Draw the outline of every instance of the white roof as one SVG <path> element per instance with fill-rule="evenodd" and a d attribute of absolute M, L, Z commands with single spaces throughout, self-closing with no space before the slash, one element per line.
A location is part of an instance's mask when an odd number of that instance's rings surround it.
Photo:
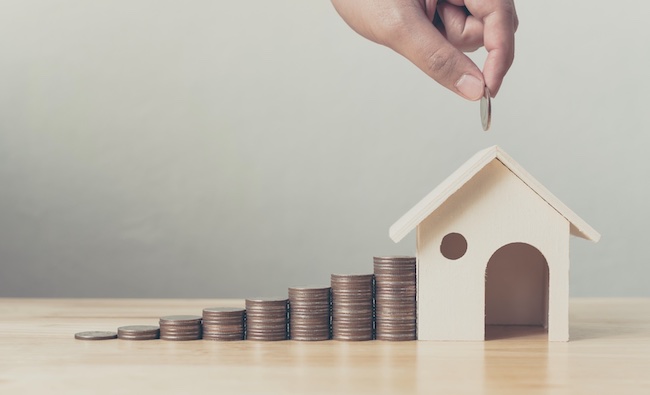
<path fill-rule="evenodd" d="M 492 146 L 477 153 L 453 173 L 390 227 L 389 234 L 393 242 L 398 242 L 443 204 L 451 196 L 488 164 L 494 160 L 498 160 L 561 215 L 571 224 L 570 231 L 572 235 L 596 242 L 600 239 L 600 234 L 565 205 L 498 146 Z"/>

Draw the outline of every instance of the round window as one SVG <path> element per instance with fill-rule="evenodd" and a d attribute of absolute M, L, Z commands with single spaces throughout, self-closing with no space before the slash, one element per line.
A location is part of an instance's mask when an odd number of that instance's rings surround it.
<path fill-rule="evenodd" d="M 442 240 L 440 248 L 442 255 L 448 259 L 452 260 L 456 260 L 464 256 L 467 250 L 467 242 L 464 236 L 458 233 L 448 233 Z"/>

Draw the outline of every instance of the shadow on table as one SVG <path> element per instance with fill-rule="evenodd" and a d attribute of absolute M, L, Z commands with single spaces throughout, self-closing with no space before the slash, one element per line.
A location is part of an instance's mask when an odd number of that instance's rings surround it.
<path fill-rule="evenodd" d="M 547 340 L 547 330 L 540 326 L 507 325 L 486 325 L 485 330 L 485 340 L 489 341 L 509 339 L 526 340 L 534 341 Z"/>
<path fill-rule="evenodd" d="M 647 330 L 641 327 L 617 325 L 604 325 L 601 323 L 582 323 L 570 325 L 570 341 L 578 341 L 619 337 L 628 337 L 631 335 L 647 333 Z M 540 326 L 519 326 L 513 325 L 509 326 L 493 325 L 488 325 L 485 329 L 485 340 L 490 341 L 511 339 L 515 339 L 519 341 L 547 341 L 548 337 L 548 333 L 546 329 Z"/>

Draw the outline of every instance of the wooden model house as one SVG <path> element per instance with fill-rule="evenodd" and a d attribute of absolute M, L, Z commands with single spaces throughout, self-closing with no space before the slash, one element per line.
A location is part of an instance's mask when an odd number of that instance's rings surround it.
<path fill-rule="evenodd" d="M 499 147 L 493 146 L 477 153 L 390 227 L 390 237 L 397 243 L 412 230 L 417 228 L 418 292 L 418 338 L 422 340 L 485 340 L 485 325 L 513 325 L 542 326 L 548 329 L 548 341 L 567 341 L 569 336 L 568 308 L 569 290 L 569 239 L 571 234 L 597 243 L 600 235 L 538 182 Z"/>

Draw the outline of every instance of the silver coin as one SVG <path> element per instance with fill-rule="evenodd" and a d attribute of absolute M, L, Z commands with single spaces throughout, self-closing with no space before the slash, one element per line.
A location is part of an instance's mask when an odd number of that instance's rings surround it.
<path fill-rule="evenodd" d="M 326 334 L 322 335 L 305 335 L 293 337 L 292 336 L 291 340 L 298 341 L 321 341 L 330 340 L 330 338 L 329 334 Z"/>
<path fill-rule="evenodd" d="M 135 341 L 146 340 L 154 340 L 159 338 L 160 337 L 156 334 L 154 335 L 145 335 L 147 336 L 141 335 L 121 335 L 120 334 L 119 339 L 124 340 L 131 340 Z"/>
<path fill-rule="evenodd" d="M 244 327 L 245 324 L 243 320 L 239 320 L 238 322 L 214 322 L 210 321 L 208 322 L 203 324 L 203 328 L 218 327 Z"/>
<path fill-rule="evenodd" d="M 287 336 L 285 332 L 285 334 L 257 334 L 247 333 L 246 338 L 248 339 L 246 340 L 267 341 L 278 341 L 287 340 Z"/>
<path fill-rule="evenodd" d="M 203 340 L 224 341 L 237 341 L 244 340 L 244 338 L 243 334 L 237 334 L 239 335 L 225 336 L 205 336 L 204 335 Z"/>
<path fill-rule="evenodd" d="M 288 290 L 289 293 L 302 293 L 300 292 L 309 293 L 321 293 L 321 292 L 325 293 L 329 291 L 331 287 L 322 286 L 318 286 L 308 285 L 310 286 L 305 286 L 289 287 Z"/>
<path fill-rule="evenodd" d="M 415 263 L 416 261 L 416 257 L 410 256 L 377 256 L 373 257 L 373 263 L 377 264 L 386 263 L 398 263 L 402 264 L 409 263 Z"/>
<path fill-rule="evenodd" d="M 131 325 L 129 326 L 118 327 L 118 334 L 144 334 L 159 333 L 159 327 L 151 325 Z"/>
<path fill-rule="evenodd" d="M 161 338 L 159 339 L 170 341 L 186 341 L 199 340 L 202 338 L 199 336 L 161 336 Z"/>
<path fill-rule="evenodd" d="M 245 326 L 243 322 L 241 322 L 237 324 L 219 324 L 203 325 L 203 329 L 204 331 L 211 330 L 241 330 L 246 327 Z"/>
<path fill-rule="evenodd" d="M 84 332 L 80 332 L 75 334 L 75 339 L 84 340 L 104 340 L 113 339 L 117 338 L 117 333 L 109 331 L 88 331 Z"/>
<path fill-rule="evenodd" d="M 265 306 L 278 305 L 282 305 L 288 303 L 288 298 L 282 297 L 259 297 L 255 298 L 249 298 L 245 300 L 246 306 L 253 305 L 261 305 Z"/>
<path fill-rule="evenodd" d="M 211 307 L 203 309 L 203 318 L 212 317 L 212 316 L 217 317 L 241 317 L 245 313 L 245 309 L 241 308 L 217 307 Z"/>
<path fill-rule="evenodd" d="M 190 315 L 173 315 L 160 318 L 160 325 L 174 326 L 175 325 L 201 325 L 202 316 Z"/>
<path fill-rule="evenodd" d="M 480 101 L 480 111 L 482 126 L 484 131 L 488 131 L 490 127 L 491 123 L 491 97 L 490 92 L 488 87 L 486 85 L 485 89 L 484 94 Z"/>
<path fill-rule="evenodd" d="M 356 335 L 333 335 L 332 339 L 334 340 L 341 341 L 367 341 L 372 340 L 372 333 L 368 333 L 370 334 Z"/>
<path fill-rule="evenodd" d="M 160 334 L 161 336 L 174 335 L 194 335 L 199 334 L 201 333 L 201 329 L 188 330 L 167 330 L 163 328 L 162 327 Z"/>
<path fill-rule="evenodd" d="M 130 326 L 124 326 L 118 328 L 118 338 L 126 340 L 147 340 L 156 339 L 159 337 L 160 331 L 158 326 L 144 325 L 132 325 Z"/>

